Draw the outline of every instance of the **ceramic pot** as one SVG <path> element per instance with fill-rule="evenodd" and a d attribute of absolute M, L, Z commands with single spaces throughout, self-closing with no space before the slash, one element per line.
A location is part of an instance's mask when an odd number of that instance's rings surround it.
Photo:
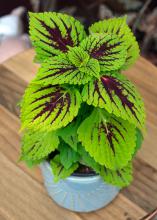
<path fill-rule="evenodd" d="M 120 188 L 104 183 L 104 182 L 99 175 L 87 176 L 71 176 L 65 179 L 66 180 L 61 180 L 57 183 L 53 183 L 53 174 L 50 166 L 48 162 L 44 162 L 40 164 L 41 171 L 44 178 L 44 183 L 49 195 L 56 203 L 65 208 L 73 211 L 80 212 L 91 212 L 106 206 L 108 204 L 116 197 L 119 192 Z"/>

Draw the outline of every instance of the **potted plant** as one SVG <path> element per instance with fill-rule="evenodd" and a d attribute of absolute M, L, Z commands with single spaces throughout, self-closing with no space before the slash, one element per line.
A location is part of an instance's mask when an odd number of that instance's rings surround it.
<path fill-rule="evenodd" d="M 23 131 L 21 157 L 29 166 L 40 164 L 41 169 L 44 177 L 46 187 L 50 196 L 60 205 L 68 209 L 75 211 L 89 212 L 100 208 L 108 204 L 118 193 L 121 188 L 129 185 L 132 179 L 132 160 L 141 145 L 145 128 L 145 114 L 144 105 L 142 100 L 134 85 L 123 75 L 122 70 L 128 69 L 135 61 L 139 55 L 139 47 L 133 34 L 126 23 L 126 17 L 115 18 L 97 22 L 88 28 L 89 35 L 85 31 L 83 25 L 72 17 L 64 14 L 52 12 L 46 12 L 44 13 L 30 13 L 30 36 L 36 52 L 35 61 L 39 62 L 41 65 L 35 77 L 30 83 L 24 94 L 21 104 L 21 122 Z"/>

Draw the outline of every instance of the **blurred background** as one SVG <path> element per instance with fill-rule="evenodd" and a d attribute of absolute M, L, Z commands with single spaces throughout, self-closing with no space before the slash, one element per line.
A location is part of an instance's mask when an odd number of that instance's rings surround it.
<path fill-rule="evenodd" d="M 92 23 L 100 19 L 109 18 L 115 16 L 127 15 L 128 17 L 127 21 L 129 25 L 132 29 L 135 34 L 140 45 L 142 55 L 149 60 L 154 64 L 157 65 L 157 0 L 11 0 L 13 1 L 7 0 L 1 0 L 0 3 L 0 63 L 4 62 L 5 60 L 18 53 L 26 49 L 31 47 L 28 35 L 28 17 L 27 12 L 30 11 L 37 12 L 50 11 L 63 12 L 74 16 L 78 19 L 88 27 Z"/>

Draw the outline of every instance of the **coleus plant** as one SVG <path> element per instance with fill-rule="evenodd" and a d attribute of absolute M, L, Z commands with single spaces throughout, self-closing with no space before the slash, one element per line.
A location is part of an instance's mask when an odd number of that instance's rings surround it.
<path fill-rule="evenodd" d="M 126 17 L 114 18 L 98 22 L 89 27 L 87 35 L 82 24 L 77 20 L 70 16 L 64 14 L 52 12 L 47 12 L 43 13 L 30 13 L 30 36 L 36 52 L 35 60 L 41 65 L 35 77 L 30 83 L 25 92 L 21 105 L 21 120 L 23 132 L 22 142 L 21 159 L 25 161 L 30 165 L 35 165 L 46 159 L 49 160 L 54 176 L 55 181 L 66 178 L 74 173 L 82 163 L 85 166 L 89 167 L 102 177 L 105 182 L 121 187 L 128 185 L 132 179 L 132 160 L 141 145 L 145 128 L 145 114 L 144 105 L 140 95 L 133 84 L 122 74 L 122 70 L 128 69 L 135 61 L 139 55 L 139 47 L 133 34 L 126 23 Z"/>

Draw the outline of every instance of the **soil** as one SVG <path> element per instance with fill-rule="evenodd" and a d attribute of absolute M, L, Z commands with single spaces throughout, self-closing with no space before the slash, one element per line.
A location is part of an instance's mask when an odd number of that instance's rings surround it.
<path fill-rule="evenodd" d="M 96 175 L 95 171 L 93 171 L 90 167 L 80 164 L 78 169 L 73 173 L 73 176 L 85 176 L 83 175 L 87 176 L 91 176 Z"/>

